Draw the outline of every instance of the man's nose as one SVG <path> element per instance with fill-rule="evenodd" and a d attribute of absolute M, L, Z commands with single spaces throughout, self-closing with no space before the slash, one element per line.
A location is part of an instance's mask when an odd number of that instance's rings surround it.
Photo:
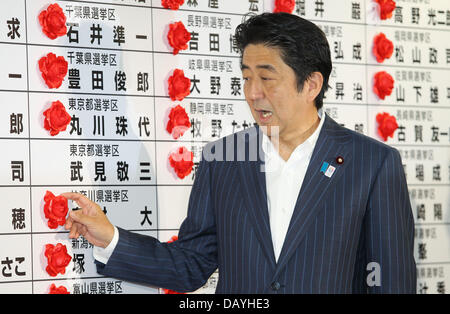
<path fill-rule="evenodd" d="M 251 100 L 255 100 L 260 99 L 264 97 L 264 93 L 261 82 L 257 80 L 254 79 L 247 82 L 246 81 L 245 91 L 244 89 L 247 98 Z"/>

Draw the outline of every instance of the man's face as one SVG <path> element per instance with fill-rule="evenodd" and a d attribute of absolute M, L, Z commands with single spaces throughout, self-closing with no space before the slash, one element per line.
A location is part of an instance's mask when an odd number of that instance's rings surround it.
<path fill-rule="evenodd" d="M 297 89 L 297 83 L 294 71 L 282 59 L 278 49 L 265 46 L 261 44 L 250 44 L 244 49 L 242 60 L 242 71 L 244 82 L 244 91 L 246 99 L 249 105 L 253 116 L 258 125 L 267 127 L 268 136 L 274 135 L 275 129 L 269 127 L 275 126 L 279 127 L 278 134 L 281 136 L 298 128 L 302 117 L 308 109 L 307 106 L 305 88 L 299 93 Z"/>

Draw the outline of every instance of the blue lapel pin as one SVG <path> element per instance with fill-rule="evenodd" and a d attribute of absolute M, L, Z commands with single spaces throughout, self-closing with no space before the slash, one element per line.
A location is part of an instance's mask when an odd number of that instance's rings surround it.
<path fill-rule="evenodd" d="M 325 172 L 327 169 L 329 165 L 327 162 L 323 162 L 322 166 L 320 170 L 320 172 L 326 173 Z"/>
<path fill-rule="evenodd" d="M 332 176 L 336 169 L 335 167 L 326 162 L 323 162 L 322 167 L 321 166 L 320 172 L 323 172 L 325 176 L 330 177 Z"/>

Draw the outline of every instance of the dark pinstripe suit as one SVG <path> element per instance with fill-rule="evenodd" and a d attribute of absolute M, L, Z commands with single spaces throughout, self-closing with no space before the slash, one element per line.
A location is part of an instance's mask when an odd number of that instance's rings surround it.
<path fill-rule="evenodd" d="M 396 149 L 341 126 L 327 116 L 313 152 L 288 230 L 278 263 L 275 260 L 270 232 L 264 172 L 259 170 L 264 161 L 209 161 L 203 157 L 198 169 L 189 202 L 188 215 L 180 228 L 179 240 L 171 244 L 161 243 L 156 239 L 119 229 L 119 241 L 107 265 L 96 262 L 99 274 L 171 289 L 180 292 L 195 290 L 203 285 L 212 273 L 219 267 L 219 278 L 216 293 L 416 293 L 416 268 L 413 254 L 414 224 L 406 180 L 399 153 Z M 367 265 L 372 262 L 379 263 L 381 272 L 380 286 L 367 287 L 366 279 L 372 269 L 366 270 Z M 245 146 L 255 138 L 261 143 L 260 129 L 256 127 L 231 135 L 237 141 L 245 135 Z M 227 151 L 223 139 L 205 146 L 203 153 L 223 151 L 224 156 Z M 325 176 L 320 170 L 324 161 L 337 168 L 331 177 Z M 335 159 L 340 155 L 345 162 L 339 165 Z M 247 150 L 244 156 L 248 159 L 250 155 Z"/>

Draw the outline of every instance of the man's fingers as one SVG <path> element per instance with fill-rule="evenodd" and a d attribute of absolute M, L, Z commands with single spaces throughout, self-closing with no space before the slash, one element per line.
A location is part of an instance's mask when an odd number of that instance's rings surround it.
<path fill-rule="evenodd" d="M 75 222 L 80 224 L 85 225 L 88 227 L 93 223 L 94 219 L 93 217 L 86 215 L 80 210 L 76 210 L 78 211 L 72 211 L 69 213 L 69 217 Z"/>
<path fill-rule="evenodd" d="M 77 223 L 73 223 L 70 229 L 69 236 L 69 238 L 74 239 L 78 238 L 78 230 L 79 224 Z"/>
<path fill-rule="evenodd" d="M 68 192 L 67 192 L 60 194 L 60 195 L 66 198 L 74 201 L 81 207 L 85 207 L 90 206 L 92 201 L 82 194 L 78 193 Z"/>
<path fill-rule="evenodd" d="M 82 234 L 80 235 L 85 236 L 87 232 L 87 228 L 83 225 L 81 225 L 79 229 L 77 230 L 79 230 L 79 234 Z"/>
<path fill-rule="evenodd" d="M 76 223 L 73 223 L 72 227 L 69 233 L 69 238 L 75 239 L 79 237 L 80 235 L 84 236 L 87 234 L 88 230 L 85 225 L 80 224 L 75 222 Z"/>
<path fill-rule="evenodd" d="M 81 234 L 88 242 L 95 244 L 96 243 L 104 248 L 110 242 L 114 234 L 114 228 L 110 223 L 104 214 L 100 206 L 82 194 L 70 192 L 66 192 L 59 195 L 76 202 L 80 208 L 79 210 L 71 210 L 65 224 L 65 229 L 69 230 L 69 238 L 74 239 L 78 238 Z M 106 230 L 101 230 L 104 226 Z"/>
<path fill-rule="evenodd" d="M 70 217 L 70 215 L 66 220 L 64 227 L 66 231 L 67 230 L 71 229 L 73 222 L 73 221 Z"/>

